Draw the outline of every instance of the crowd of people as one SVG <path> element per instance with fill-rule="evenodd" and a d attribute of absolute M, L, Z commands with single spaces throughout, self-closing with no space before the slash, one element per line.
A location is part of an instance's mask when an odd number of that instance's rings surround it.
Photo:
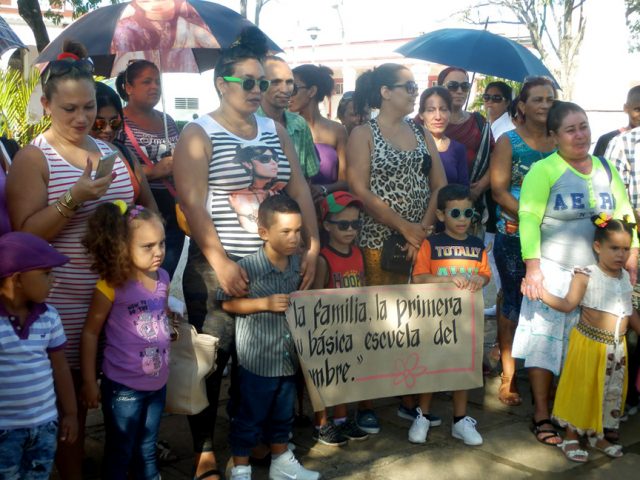
<path fill-rule="evenodd" d="M 510 408 L 523 404 L 516 377 L 516 359 L 524 362 L 533 395 L 532 439 L 560 448 L 569 461 L 587 462 L 590 447 L 620 458 L 619 422 L 638 408 L 638 349 L 627 351 L 626 332 L 640 329 L 636 305 L 638 252 L 636 220 L 640 207 L 640 166 L 635 165 L 640 139 L 640 86 L 630 90 L 625 107 L 630 124 L 603 137 L 591 156 L 591 133 L 586 112 L 574 103 L 558 101 L 555 83 L 546 77 L 527 78 L 517 95 L 505 82 L 489 82 L 482 95 L 486 116 L 465 110 L 472 86 L 466 71 L 454 66 L 443 69 L 435 85 L 421 92 L 410 69 L 390 62 L 363 73 L 337 107 L 339 123 L 324 117 L 319 106 L 334 90 L 330 69 L 306 64 L 291 69 L 283 59 L 268 55 L 266 39 L 258 29 L 249 29 L 218 58 L 213 79 L 220 106 L 179 130 L 174 120 L 154 109 L 161 95 L 158 66 L 148 60 L 131 61 L 117 77 L 117 92 L 95 80 L 85 47 L 71 41 L 43 73 L 43 107 L 52 127 L 17 152 L 2 148 L 0 229 L 0 477 L 48 479 L 54 462 L 62 479 L 81 480 L 86 412 L 101 405 L 105 424 L 104 476 L 110 479 L 158 479 L 158 433 L 165 402 L 172 334 L 168 303 L 169 287 L 189 231 L 190 243 L 182 283 L 189 324 L 219 339 L 214 372 L 205 379 L 209 407 L 187 418 L 193 440 L 193 479 L 223 478 L 214 440 L 223 373 L 230 364 L 229 440 L 233 458 L 230 479 L 250 480 L 252 461 L 270 461 L 269 479 L 316 480 L 321 474 L 302 467 L 288 444 L 296 415 L 303 416 L 303 382 L 295 347 L 285 317 L 290 294 L 296 290 L 449 282 L 477 293 L 493 278 L 500 290 L 496 303 L 501 379 L 497 397 Z M 452 436 L 471 446 L 483 444 L 476 420 L 467 414 L 467 390 L 453 391 L 453 419 L 445 421 L 431 409 L 431 392 L 402 396 L 396 414 L 408 421 L 408 442 L 425 444 L 430 428 L 449 423 Z M 382 432 L 372 398 L 350 407 L 346 403 L 315 413 L 312 438 L 326 445 L 340 446 Z M 109 171 L 102 172 L 102 158 L 118 153 Z"/>

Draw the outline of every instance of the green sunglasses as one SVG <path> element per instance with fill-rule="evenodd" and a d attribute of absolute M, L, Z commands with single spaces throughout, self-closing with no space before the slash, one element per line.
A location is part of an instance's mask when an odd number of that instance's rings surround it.
<path fill-rule="evenodd" d="M 227 82 L 240 83 L 242 87 L 242 89 L 248 92 L 254 89 L 255 85 L 258 84 L 259 90 L 262 92 L 264 92 L 269 88 L 270 82 L 265 79 L 258 80 L 251 78 L 242 78 L 230 76 L 222 76 L 223 80 Z"/>

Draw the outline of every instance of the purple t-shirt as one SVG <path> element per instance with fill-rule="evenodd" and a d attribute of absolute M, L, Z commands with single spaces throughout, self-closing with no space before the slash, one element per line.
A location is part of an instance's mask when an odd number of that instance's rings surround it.
<path fill-rule="evenodd" d="M 113 291 L 112 307 L 105 328 L 105 345 L 103 365 L 103 372 L 111 380 L 139 391 L 157 391 L 166 384 L 168 376 L 170 341 L 169 325 L 166 310 L 170 280 L 168 273 L 164 269 L 159 269 L 155 292 L 148 291 L 141 282 L 130 280 Z M 102 280 L 96 287 L 109 297 Z"/>
<path fill-rule="evenodd" d="M 469 177 L 467 165 L 466 149 L 464 145 L 450 138 L 450 143 L 448 149 L 443 152 L 439 152 L 440 156 L 445 172 L 448 184 L 454 184 L 469 185 Z"/>

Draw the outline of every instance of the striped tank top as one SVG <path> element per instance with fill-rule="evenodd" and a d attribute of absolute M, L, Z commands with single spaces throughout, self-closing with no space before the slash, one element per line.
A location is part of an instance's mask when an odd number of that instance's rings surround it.
<path fill-rule="evenodd" d="M 67 264 L 53 269 L 55 280 L 47 302 L 55 306 L 61 317 L 68 343 L 64 352 L 71 368 L 80 368 L 79 350 L 81 334 L 98 276 L 90 271 L 91 261 L 80 242 L 86 233 L 87 220 L 100 204 L 122 198 L 128 204 L 133 203 L 133 189 L 127 168 L 122 158 L 118 157 L 113 169 L 117 174 L 106 193 L 100 199 L 86 202 L 82 206 L 68 222 L 66 226 L 51 242 L 58 251 L 71 258 Z M 42 133 L 31 143 L 42 151 L 47 161 L 49 171 L 48 196 L 48 204 L 53 204 L 82 176 L 83 170 L 67 162 L 47 141 Z M 94 139 L 102 155 L 109 154 L 111 150 L 102 140 Z"/>
<path fill-rule="evenodd" d="M 194 121 L 204 129 L 211 140 L 213 149 L 208 171 L 208 192 L 206 204 L 221 242 L 227 254 L 239 257 L 254 253 L 262 246 L 263 242 L 258 235 L 257 216 L 260 203 L 269 196 L 277 194 L 286 187 L 291 175 L 289 162 L 282 149 L 273 119 L 254 115 L 257 125 L 257 134 L 255 138 L 248 140 L 241 138 L 226 130 L 209 115 L 204 115 Z"/>

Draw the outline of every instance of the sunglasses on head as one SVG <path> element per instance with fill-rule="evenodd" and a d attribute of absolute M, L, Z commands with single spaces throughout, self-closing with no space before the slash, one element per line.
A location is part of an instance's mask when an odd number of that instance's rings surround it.
<path fill-rule="evenodd" d="M 273 155 L 263 154 L 259 155 L 252 158 L 253 161 L 256 161 L 260 163 L 265 164 L 269 163 L 273 161 L 275 162 L 276 161 Z"/>
<path fill-rule="evenodd" d="M 341 220 L 325 220 L 329 223 L 337 226 L 338 230 L 343 231 L 347 231 L 350 227 L 354 230 L 360 230 L 362 227 L 362 220 L 358 219 L 353 221 Z"/>
<path fill-rule="evenodd" d="M 488 102 L 490 101 L 495 103 L 499 103 L 503 102 L 504 98 L 502 95 L 498 94 L 491 95 L 486 93 L 482 95 L 482 97 L 483 101 Z"/>
<path fill-rule="evenodd" d="M 463 92 L 467 92 L 469 91 L 471 87 L 471 83 L 466 81 L 462 82 L 454 81 L 451 81 L 447 82 L 446 87 L 449 91 L 456 91 L 460 88 Z"/>
<path fill-rule="evenodd" d="M 248 92 L 253 90 L 256 85 L 257 84 L 261 92 L 265 92 L 269 87 L 270 83 L 268 80 L 264 79 L 257 80 L 252 78 L 241 78 L 229 76 L 222 77 L 224 81 L 234 83 L 240 83 L 243 90 Z"/>
<path fill-rule="evenodd" d="M 92 130 L 97 131 L 101 131 L 105 130 L 108 124 L 113 131 L 118 130 L 122 124 L 122 118 L 114 118 L 108 121 L 105 119 L 100 118 L 96 118 Z"/>
<path fill-rule="evenodd" d="M 53 77 L 66 75 L 73 70 L 91 75 L 94 73 L 94 66 L 92 62 L 86 59 L 82 59 L 80 60 L 57 60 L 49 62 L 49 63 L 44 74 L 43 80 L 45 84 Z"/>
<path fill-rule="evenodd" d="M 409 95 L 413 95 L 417 93 L 419 89 L 418 84 L 414 81 L 406 81 L 408 82 L 398 84 L 388 85 L 388 88 L 392 89 L 399 88 L 404 88 Z"/>
<path fill-rule="evenodd" d="M 445 211 L 447 215 L 449 215 L 451 218 L 456 219 L 460 217 L 460 216 L 464 216 L 464 218 L 469 219 L 473 218 L 476 212 L 473 208 L 468 208 L 463 210 L 458 208 L 454 208 L 449 210 Z"/>

